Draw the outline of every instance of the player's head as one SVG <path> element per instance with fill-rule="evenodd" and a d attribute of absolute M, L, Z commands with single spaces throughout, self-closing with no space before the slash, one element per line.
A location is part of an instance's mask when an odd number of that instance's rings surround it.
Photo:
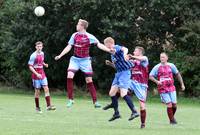
<path fill-rule="evenodd" d="M 112 49 L 114 47 L 115 43 L 114 39 L 112 37 L 108 37 L 104 39 L 104 43 L 107 48 Z"/>
<path fill-rule="evenodd" d="M 143 47 L 139 46 L 136 46 L 134 52 L 132 53 L 136 56 L 140 56 L 144 55 L 145 51 Z"/>
<path fill-rule="evenodd" d="M 76 28 L 78 32 L 81 31 L 86 30 L 87 29 L 89 24 L 88 23 L 86 20 L 80 19 L 79 20 L 77 24 Z"/>
<path fill-rule="evenodd" d="M 163 51 L 160 55 L 160 59 L 161 63 L 165 64 L 168 60 L 168 54 L 164 52 Z"/>
<path fill-rule="evenodd" d="M 43 43 L 41 41 L 37 41 L 35 44 L 35 47 L 37 52 L 41 52 L 43 48 Z"/>

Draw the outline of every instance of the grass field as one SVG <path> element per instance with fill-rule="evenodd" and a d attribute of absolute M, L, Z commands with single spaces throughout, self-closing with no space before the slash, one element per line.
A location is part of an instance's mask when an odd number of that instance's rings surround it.
<path fill-rule="evenodd" d="M 122 119 L 117 120 L 113 122 L 106 121 L 112 116 L 112 110 L 106 111 L 101 110 L 103 109 L 95 109 L 92 104 L 89 98 L 84 99 L 80 98 L 75 100 L 75 105 L 71 108 L 66 108 L 65 103 L 66 101 L 64 96 L 53 96 L 52 101 L 57 106 L 57 110 L 53 112 L 47 112 L 45 109 L 45 102 L 44 97 L 41 97 L 40 104 L 43 110 L 43 114 L 37 114 L 35 113 L 33 96 L 29 94 L 20 94 L 0 93 L 0 135 L 126 135 L 128 134 L 141 135 L 200 135 L 200 103 L 192 101 L 188 99 L 180 99 L 177 113 L 176 117 L 178 122 L 178 125 L 173 126 L 169 124 L 168 119 L 166 114 L 166 110 L 165 106 L 160 103 L 158 99 L 150 100 L 147 105 L 148 111 L 146 129 L 140 129 L 140 122 L 139 118 L 136 119 L 130 122 L 127 120 L 130 114 L 130 112 L 124 102 L 120 99 L 120 108 Z M 107 102 L 111 102 L 105 98 L 100 101 L 102 105 L 106 105 Z M 137 109 L 139 104 L 136 101 Z"/>

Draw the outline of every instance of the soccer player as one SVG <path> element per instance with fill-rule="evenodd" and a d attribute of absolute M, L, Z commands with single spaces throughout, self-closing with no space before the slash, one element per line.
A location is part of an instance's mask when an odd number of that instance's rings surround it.
<path fill-rule="evenodd" d="M 109 94 L 111 98 L 113 107 L 114 109 L 114 113 L 111 119 L 108 120 L 111 121 L 112 121 L 121 117 L 118 108 L 118 99 L 116 95 L 119 90 L 121 96 L 126 102 L 132 113 L 129 119 L 129 121 L 139 116 L 139 115 L 136 110 L 131 99 L 127 94 L 129 85 L 130 85 L 130 80 L 131 74 L 130 70 L 133 65 L 134 64 L 127 60 L 129 59 L 129 58 L 127 54 L 128 53 L 128 49 L 124 47 L 119 45 L 115 45 L 115 42 L 113 38 L 109 37 L 107 37 L 104 41 L 105 46 L 112 50 L 116 50 L 114 54 L 111 54 L 111 59 L 114 64 L 114 68 L 115 67 L 117 72 L 113 81 L 112 84 Z"/>
<path fill-rule="evenodd" d="M 148 81 L 148 66 L 149 64 L 148 59 L 145 55 L 144 57 L 144 48 L 139 46 L 136 46 L 134 51 L 133 54 L 134 55 L 129 54 L 129 58 L 131 58 L 131 62 L 135 65 L 131 68 L 132 73 L 131 78 L 131 82 L 129 88 L 132 92 L 134 92 L 136 96 L 139 100 L 140 106 L 140 114 L 141 124 L 141 128 L 145 128 L 146 113 L 146 109 L 145 104 L 147 95 Z M 113 106 L 114 105 L 110 104 L 106 106 L 102 109 L 106 110 L 113 107 Z M 106 64 L 112 66 L 113 68 L 113 63 L 106 61 Z"/>
<path fill-rule="evenodd" d="M 69 68 L 68 66 L 67 84 L 67 88 L 68 98 L 69 100 L 67 104 L 67 107 L 71 107 L 74 102 L 73 91 L 73 79 L 75 74 L 79 69 L 85 74 L 85 78 L 87 86 L 92 97 L 92 98 L 94 105 L 95 108 L 100 108 L 101 106 L 97 101 L 96 90 L 92 80 L 93 70 L 92 71 L 91 59 L 89 55 L 89 49 L 91 45 L 97 45 L 98 48 L 107 52 L 112 52 L 112 51 L 99 42 L 96 37 L 86 31 L 86 30 L 88 27 L 88 23 L 86 20 L 80 19 L 79 20 L 76 27 L 77 31 L 71 37 L 69 41 L 67 46 L 64 49 L 59 55 L 55 57 L 55 60 L 59 60 L 59 59 L 70 51 L 73 46 L 74 48 L 74 53 L 72 57 L 70 59 Z"/>
<path fill-rule="evenodd" d="M 48 85 L 47 78 L 43 69 L 43 66 L 48 67 L 48 64 L 44 63 L 44 54 L 42 50 L 43 48 L 43 43 L 40 41 L 39 41 L 35 43 L 35 45 L 36 51 L 32 53 L 28 62 L 29 68 L 32 73 L 32 78 L 33 86 L 35 90 L 35 98 L 36 112 L 41 113 L 42 113 L 41 109 L 39 105 L 39 103 L 40 89 L 43 88 L 45 93 L 45 97 L 47 106 L 47 110 L 54 110 L 56 109 L 55 106 L 51 105 L 51 99 L 49 90 Z"/>
<path fill-rule="evenodd" d="M 185 90 L 185 86 L 181 75 L 174 64 L 168 62 L 168 55 L 164 52 L 160 54 L 160 59 L 161 63 L 160 63 L 153 67 L 153 68 L 150 73 L 149 78 L 151 80 L 157 84 L 158 90 L 160 94 L 161 100 L 161 101 L 167 105 L 167 113 L 169 118 L 170 124 L 177 124 L 177 122 L 175 118 L 175 113 L 177 109 L 177 104 L 176 89 L 174 85 L 174 82 L 173 75 L 176 75 L 181 86 L 181 90 L 183 91 Z"/>

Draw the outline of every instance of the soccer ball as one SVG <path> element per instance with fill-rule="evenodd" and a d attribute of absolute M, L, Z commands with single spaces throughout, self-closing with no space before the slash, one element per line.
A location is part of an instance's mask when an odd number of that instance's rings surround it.
<path fill-rule="evenodd" d="M 38 16 L 43 16 L 45 12 L 45 9 L 41 6 L 39 6 L 35 8 L 34 11 L 35 15 Z"/>

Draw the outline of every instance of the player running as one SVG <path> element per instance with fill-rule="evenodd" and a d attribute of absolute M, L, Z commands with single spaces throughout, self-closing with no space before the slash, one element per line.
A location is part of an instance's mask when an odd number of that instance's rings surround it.
<path fill-rule="evenodd" d="M 167 105 L 167 113 L 169 118 L 170 124 L 177 124 L 177 122 L 175 118 L 175 113 L 177 109 L 177 104 L 176 89 L 174 85 L 173 73 L 175 75 L 176 75 L 181 86 L 181 90 L 183 91 L 185 90 L 185 86 L 181 75 L 174 64 L 168 62 L 168 55 L 164 52 L 160 54 L 160 59 L 161 63 L 158 64 L 151 70 L 149 78 L 151 80 L 157 84 L 159 93 L 160 93 L 161 101 Z"/>
<path fill-rule="evenodd" d="M 97 45 L 98 48 L 107 52 L 111 52 L 111 50 L 107 48 L 97 40 L 97 38 L 91 34 L 85 31 L 88 27 L 88 22 L 85 20 L 79 19 L 77 26 L 76 25 L 77 32 L 74 33 L 71 37 L 69 41 L 67 46 L 64 49 L 59 55 L 55 57 L 55 60 L 59 60 L 60 58 L 66 54 L 74 47 L 74 53 L 72 57 L 70 59 L 69 68 L 68 66 L 67 84 L 67 88 L 68 98 L 69 100 L 67 104 L 67 107 L 71 107 L 72 106 L 74 102 L 73 91 L 73 80 L 75 73 L 79 70 L 80 70 L 85 74 L 85 78 L 87 86 L 92 97 L 92 98 L 94 105 L 95 108 L 100 108 L 101 106 L 97 101 L 96 90 L 93 83 L 92 78 L 93 72 L 91 63 L 91 59 L 89 55 L 89 49 L 91 45 Z"/>
<path fill-rule="evenodd" d="M 115 67 L 117 72 L 113 81 L 112 84 L 109 94 L 111 98 L 112 102 L 112 105 L 114 109 L 114 113 L 111 119 L 108 120 L 111 121 L 112 121 L 121 117 L 118 108 L 118 99 L 116 95 L 119 90 L 121 96 L 126 102 L 130 109 L 132 113 L 129 119 L 129 121 L 139 116 L 139 115 L 136 110 L 131 99 L 127 94 L 129 85 L 130 85 L 130 80 L 131 74 L 130 70 L 133 65 L 134 64 L 127 60 L 129 59 L 127 53 L 128 53 L 128 49 L 124 47 L 119 45 L 115 45 L 115 42 L 113 38 L 109 37 L 108 37 L 104 40 L 104 44 L 109 48 L 112 50 L 114 49 L 115 51 L 115 53 L 111 55 L 111 59 L 114 64 L 114 68 Z"/>
<path fill-rule="evenodd" d="M 147 94 L 148 84 L 148 66 L 149 64 L 148 59 L 145 55 L 144 57 L 144 48 L 139 46 L 136 46 L 132 56 L 130 53 L 129 56 L 129 57 L 134 66 L 131 69 L 132 74 L 131 77 L 131 82 L 129 88 L 132 92 L 134 92 L 136 96 L 139 100 L 140 106 L 140 114 L 141 124 L 141 128 L 145 128 L 146 114 L 146 108 L 145 106 Z M 106 106 L 102 109 L 106 110 L 110 108 L 113 108 L 113 106 L 114 105 L 110 104 Z M 113 63 L 106 61 L 106 64 L 112 66 L 113 68 Z"/>
<path fill-rule="evenodd" d="M 47 110 L 54 110 L 56 109 L 55 106 L 51 105 L 51 99 L 48 86 L 47 78 L 43 69 L 43 65 L 44 66 L 47 68 L 48 68 L 48 64 L 44 63 L 44 54 L 42 50 L 43 48 L 43 43 L 39 41 L 35 43 L 36 52 L 32 53 L 28 62 L 29 68 L 32 73 L 32 78 L 33 86 L 35 90 L 35 98 L 36 112 L 41 113 L 42 113 L 41 109 L 39 105 L 39 103 L 40 89 L 43 88 L 45 93 L 45 97 L 47 106 Z"/>

